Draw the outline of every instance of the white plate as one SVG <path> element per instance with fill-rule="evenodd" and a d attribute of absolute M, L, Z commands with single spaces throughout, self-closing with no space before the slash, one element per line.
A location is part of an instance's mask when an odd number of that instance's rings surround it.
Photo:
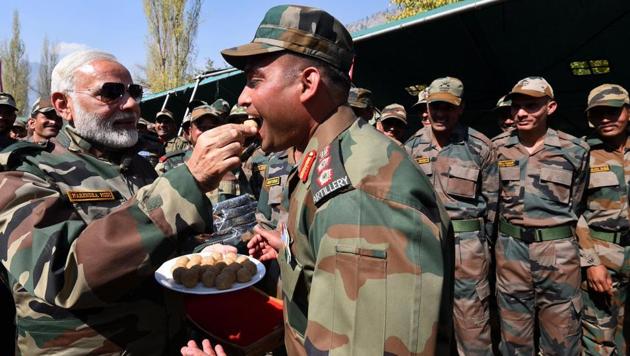
<path fill-rule="evenodd" d="M 154 275 L 158 283 L 159 283 L 165 287 L 179 292 L 191 294 L 218 294 L 230 292 L 246 288 L 258 282 L 264 275 L 266 271 L 265 266 L 258 260 L 250 256 L 246 256 L 251 261 L 256 264 L 257 269 L 256 273 L 249 282 L 243 283 L 235 282 L 230 289 L 223 290 L 219 290 L 215 288 L 206 288 L 202 283 L 198 283 L 196 287 L 192 288 L 187 288 L 180 284 L 176 283 L 173 279 L 171 270 L 177 259 L 182 256 L 179 256 L 165 262 L 156 270 Z M 193 254 L 187 255 L 187 258 L 196 254 Z"/>

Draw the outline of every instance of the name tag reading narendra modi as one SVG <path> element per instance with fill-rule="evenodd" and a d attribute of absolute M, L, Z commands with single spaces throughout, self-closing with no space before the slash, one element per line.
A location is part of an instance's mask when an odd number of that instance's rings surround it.
<path fill-rule="evenodd" d="M 99 190 L 95 191 L 68 191 L 67 194 L 71 202 L 78 202 L 101 201 L 111 201 L 115 200 L 113 192 L 109 190 Z"/>

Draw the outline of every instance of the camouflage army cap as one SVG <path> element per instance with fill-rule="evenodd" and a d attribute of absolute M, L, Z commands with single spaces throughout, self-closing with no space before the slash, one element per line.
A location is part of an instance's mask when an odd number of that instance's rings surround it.
<path fill-rule="evenodd" d="M 230 106 L 228 102 L 226 100 L 219 98 L 212 103 L 211 106 L 215 111 L 215 115 L 223 116 L 227 116 L 229 114 L 230 110 Z"/>
<path fill-rule="evenodd" d="M 419 108 L 420 105 L 426 105 L 428 96 L 428 88 L 426 88 L 417 93 L 418 98 L 417 102 L 412 105 L 411 109 Z"/>
<path fill-rule="evenodd" d="M 347 30 L 338 20 L 328 13 L 322 10 L 305 6 L 291 5 L 280 5 L 269 9 L 259 26 L 252 42 L 241 46 L 223 50 L 221 53 L 225 60 L 236 68 L 243 69 L 248 57 L 268 53 L 278 52 L 285 50 L 313 57 L 324 61 L 347 73 L 351 66 L 354 54 L 352 38 Z"/>
<path fill-rule="evenodd" d="M 189 122 L 193 122 L 202 117 L 208 115 L 215 119 L 215 120 L 220 121 L 221 119 L 216 110 L 214 107 L 207 105 L 201 105 L 192 110 Z"/>
<path fill-rule="evenodd" d="M 403 105 L 394 103 L 387 106 L 382 110 L 380 118 L 378 120 L 382 122 L 387 119 L 396 119 L 402 122 L 407 125 L 406 111 Z"/>
<path fill-rule="evenodd" d="M 35 117 L 38 113 L 46 113 L 55 110 L 50 100 L 46 99 L 38 98 L 33 104 L 31 107 L 31 117 Z"/>
<path fill-rule="evenodd" d="M 427 103 L 440 102 L 446 102 L 457 106 L 461 105 L 464 88 L 463 83 L 459 79 L 452 77 L 445 77 L 434 80 L 427 89 L 428 94 L 427 99 Z"/>
<path fill-rule="evenodd" d="M 5 93 L 0 93 L 0 105 L 3 105 L 11 107 L 16 111 L 18 110 L 15 100 L 11 94 Z"/>
<path fill-rule="evenodd" d="M 614 84 L 603 84 L 591 90 L 588 96 L 587 111 L 594 107 L 600 106 L 617 107 L 621 107 L 625 105 L 630 105 L 630 100 L 628 92 L 622 86 Z"/>
<path fill-rule="evenodd" d="M 507 95 L 505 95 L 498 99 L 495 109 L 508 108 L 512 107 L 511 106 L 511 100 L 507 98 Z"/>
<path fill-rule="evenodd" d="M 229 116 L 230 117 L 243 116 L 247 116 L 246 107 L 244 106 L 240 106 L 237 104 L 235 104 L 230 111 Z"/>
<path fill-rule="evenodd" d="M 27 125 L 28 118 L 24 117 L 18 117 L 14 122 L 12 126 L 21 128 L 26 129 Z"/>
<path fill-rule="evenodd" d="M 533 97 L 549 97 L 550 99 L 554 99 L 554 93 L 552 88 L 550 84 L 542 77 L 536 76 L 531 76 L 533 77 L 528 77 L 521 80 L 513 87 L 511 92 L 506 96 L 506 99 L 511 99 L 513 95 L 517 94 L 521 94 Z"/>
<path fill-rule="evenodd" d="M 169 119 L 174 121 L 174 118 L 173 113 L 166 109 L 164 109 L 162 110 L 156 114 L 156 121 L 162 121 L 166 119 Z"/>
<path fill-rule="evenodd" d="M 373 107 L 372 97 L 372 93 L 370 90 L 356 87 L 352 87 L 349 92 L 348 100 L 348 104 L 352 107 L 359 108 L 366 108 Z"/>

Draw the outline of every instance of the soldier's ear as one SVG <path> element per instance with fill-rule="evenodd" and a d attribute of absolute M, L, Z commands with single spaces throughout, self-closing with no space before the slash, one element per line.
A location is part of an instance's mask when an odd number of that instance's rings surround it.
<path fill-rule="evenodd" d="M 550 100 L 547 104 L 547 115 L 551 115 L 552 114 L 556 111 L 557 107 L 557 102 L 554 100 Z"/>
<path fill-rule="evenodd" d="M 300 78 L 301 86 L 300 101 L 305 102 L 309 101 L 317 93 L 318 89 L 321 84 L 321 74 L 319 70 L 315 67 L 310 66 L 304 69 L 301 73 Z"/>
<path fill-rule="evenodd" d="M 55 92 L 51 94 L 51 101 L 54 108 L 58 115 L 64 119 L 70 122 L 72 121 L 72 116 L 71 107 L 68 100 L 71 100 L 68 95 L 60 92 Z"/>

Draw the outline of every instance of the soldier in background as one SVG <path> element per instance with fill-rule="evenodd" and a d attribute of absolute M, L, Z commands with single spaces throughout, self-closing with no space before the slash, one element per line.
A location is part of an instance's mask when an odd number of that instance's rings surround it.
<path fill-rule="evenodd" d="M 17 141 L 28 140 L 27 120 L 29 120 L 22 117 L 17 117 L 11 129 L 10 136 L 13 139 Z"/>
<path fill-rule="evenodd" d="M 224 122 L 228 122 L 228 117 L 231 111 L 229 103 L 225 100 L 221 98 L 220 98 L 216 100 L 209 106 L 211 106 L 218 117 Z"/>
<path fill-rule="evenodd" d="M 165 153 L 164 148 L 155 132 L 150 129 L 154 124 L 141 117 L 138 121 L 137 127 L 139 136 L 137 145 L 139 150 L 138 154 L 148 160 L 154 168 L 158 164 L 159 160 Z"/>
<path fill-rule="evenodd" d="M 197 143 L 199 138 L 204 132 L 223 125 L 224 121 L 218 115 L 214 108 L 208 105 L 199 105 L 193 109 L 190 116 L 190 121 L 183 122 L 183 127 L 191 143 L 192 147 L 182 150 L 171 152 L 161 157 L 159 162 L 156 166 L 156 171 L 161 175 L 183 164 L 192 156 L 193 150 Z M 222 178 L 217 188 L 206 194 L 214 206 L 219 202 L 242 194 L 249 193 L 248 183 L 241 182 L 242 171 L 241 172 L 240 168 L 227 172 Z"/>
<path fill-rule="evenodd" d="M 242 170 L 256 200 L 259 199 L 264 179 L 264 174 L 266 167 L 266 163 L 270 157 L 260 148 L 260 140 L 258 137 L 254 137 L 248 142 L 246 142 L 247 147 L 241 158 L 243 161 Z M 235 104 L 230 111 L 228 118 L 228 123 L 237 123 L 241 124 L 249 119 L 245 107 Z M 259 119 L 256 124 L 260 126 Z"/>
<path fill-rule="evenodd" d="M 403 146 L 402 141 L 407 128 L 407 114 L 404 106 L 395 103 L 387 106 L 382 110 L 381 114 L 376 123 L 376 129 L 391 139 L 399 145 Z"/>
<path fill-rule="evenodd" d="M 4 149 L 4 148 L 17 141 L 11 137 L 11 130 L 16 119 L 16 114 L 18 110 L 16 106 L 15 100 L 11 94 L 5 93 L 0 93 L 0 149 Z"/>
<path fill-rule="evenodd" d="M 206 132 L 199 137 L 196 149 L 184 167 L 178 167 L 156 179 L 155 171 L 145 160 L 135 154 L 141 87 L 133 83 L 129 71 L 111 55 L 93 50 L 73 52 L 58 63 L 52 73 L 51 99 L 56 111 L 68 122 L 48 148 L 22 141 L 0 155 L 3 171 L 0 175 L 3 187 L 0 193 L 0 212 L 4 218 L 0 223 L 0 261 L 8 273 L 8 278 L 17 307 L 18 343 L 19 353 L 29 355 L 63 353 L 77 355 L 96 354 L 171 355 L 182 330 L 182 310 L 176 308 L 178 297 L 155 283 L 154 272 L 160 264 L 179 253 L 178 247 L 193 235 L 210 231 L 212 224 L 209 214 L 210 204 L 203 194 L 216 188 L 225 172 L 240 165 L 243 138 L 255 135 L 255 130 L 243 125 L 231 125 Z"/>
<path fill-rule="evenodd" d="M 574 230 L 579 215 L 588 172 L 588 145 L 582 140 L 548 127 L 548 116 L 554 113 L 557 107 L 552 87 L 543 77 L 528 77 L 518 82 L 506 98 L 512 101 L 511 108 L 516 124 L 516 129 L 506 131 L 493 139 L 497 154 L 496 163 L 499 169 L 500 189 L 498 209 L 500 213 L 499 234 L 495 247 L 496 255 L 496 286 L 501 325 L 501 352 L 505 355 L 524 354 L 536 354 L 534 335 L 535 322 L 539 323 L 541 352 L 546 355 L 580 355 L 581 327 L 580 261 Z"/>
<path fill-rule="evenodd" d="M 155 125 L 156 133 L 164 147 L 164 150 L 166 154 L 176 151 L 188 149 L 190 145 L 188 141 L 182 137 L 177 135 L 177 124 L 172 113 L 168 110 L 164 109 L 156 114 Z"/>
<path fill-rule="evenodd" d="M 418 93 L 418 98 L 417 102 L 413 104 L 409 110 L 409 114 L 414 116 L 420 118 L 421 122 L 423 126 L 429 126 L 431 125 L 428 114 L 427 101 L 428 92 L 427 87 Z"/>
<path fill-rule="evenodd" d="M 409 154 L 420 166 L 430 179 L 452 222 L 455 235 L 454 327 L 459 355 L 492 355 L 491 331 L 489 320 L 489 298 L 491 294 L 488 279 L 490 261 L 489 245 L 494 233 L 498 185 L 498 178 L 491 141 L 483 134 L 460 123 L 463 112 L 463 84 L 458 78 L 447 77 L 434 80 L 427 90 L 428 115 L 431 125 L 422 127 L 404 144 Z"/>
<path fill-rule="evenodd" d="M 57 136 L 63 124 L 62 119 L 56 112 L 49 99 L 38 98 L 32 105 L 30 117 L 28 121 L 28 127 L 32 130 L 32 134 L 29 139 L 29 141 L 46 145 L 50 139 Z"/>
<path fill-rule="evenodd" d="M 372 93 L 369 89 L 355 87 L 351 87 L 348 97 L 348 103 L 353 110 L 356 116 L 363 119 L 367 122 L 371 124 L 375 124 L 375 122 L 370 122 L 373 120 L 376 109 L 374 106 L 372 99 Z"/>
<path fill-rule="evenodd" d="M 593 125 L 596 134 L 588 139 L 590 147 L 590 174 L 586 196 L 585 210 L 578 223 L 577 232 L 584 271 L 582 278 L 582 296 L 584 303 L 584 314 L 582 318 L 583 332 L 582 344 L 586 355 L 625 355 L 629 353 L 624 328 L 624 317 L 630 279 L 630 222 L 628 197 L 630 196 L 630 139 L 628 135 L 628 122 L 630 115 L 630 99 L 627 92 L 623 87 L 613 84 L 605 84 L 595 88 L 589 93 L 587 105 L 587 116 L 589 123 Z"/>
<path fill-rule="evenodd" d="M 449 343 L 449 320 L 450 302 L 449 266 L 452 262 L 447 246 L 448 220 L 426 178 L 400 147 L 362 120 L 358 120 L 347 103 L 350 81 L 348 74 L 353 58 L 352 38 L 341 23 L 324 11 L 304 6 L 282 5 L 271 8 L 266 14 L 252 43 L 221 51 L 227 62 L 244 71 L 248 82 L 239 98 L 239 104 L 247 107 L 248 114 L 264 118 L 260 131 L 263 151 L 280 151 L 294 146 L 303 153 L 301 161 L 289 180 L 289 221 L 282 233 L 282 246 L 278 256 L 282 274 L 286 321 L 285 342 L 289 354 L 321 353 L 358 354 L 379 354 L 436 353 Z M 273 26 L 273 32 L 263 30 Z"/>
<path fill-rule="evenodd" d="M 501 131 L 505 132 L 514 128 L 516 124 L 513 116 L 511 110 L 511 100 L 507 99 L 506 100 L 506 96 L 502 96 L 498 101 L 493 111 L 497 121 L 499 127 Z"/>

